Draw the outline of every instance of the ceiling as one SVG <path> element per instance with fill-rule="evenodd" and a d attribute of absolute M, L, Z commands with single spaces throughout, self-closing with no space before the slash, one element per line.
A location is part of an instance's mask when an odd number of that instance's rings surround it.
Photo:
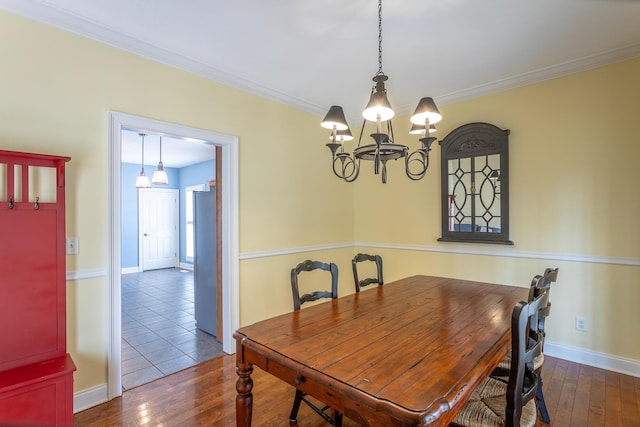
<path fill-rule="evenodd" d="M 342 105 L 351 125 L 358 125 L 373 83 L 371 79 L 378 70 L 378 21 L 376 0 L 235 0 L 0 0 L 0 7 L 152 59 L 322 116 L 332 104 Z M 640 0 L 547 0 L 525 1 L 503 0 L 386 0 L 383 5 L 382 49 L 383 71 L 390 77 L 387 83 L 388 97 L 397 114 L 411 114 L 421 96 L 430 96 L 442 105 L 563 75 L 622 60 L 640 56 Z"/>
<path fill-rule="evenodd" d="M 162 134 L 162 162 L 165 167 L 180 168 L 213 159 L 215 158 L 215 146 L 211 143 L 182 137 Z M 134 130 L 124 129 L 121 135 L 121 160 L 125 163 L 129 163 L 140 164 L 142 160 L 142 139 L 140 130 Z M 145 133 L 144 144 L 144 163 L 147 165 L 156 165 L 160 160 L 160 135 L 152 133 Z"/>

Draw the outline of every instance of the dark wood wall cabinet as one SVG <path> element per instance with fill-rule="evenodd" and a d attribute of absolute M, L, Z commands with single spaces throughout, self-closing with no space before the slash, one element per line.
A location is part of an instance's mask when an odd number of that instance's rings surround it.
<path fill-rule="evenodd" d="M 509 181 L 508 142 L 509 130 L 503 130 L 491 124 L 478 122 L 466 124 L 452 131 L 441 142 L 441 177 L 442 237 L 437 240 L 448 242 L 491 243 L 513 245 L 509 237 Z"/>
<path fill-rule="evenodd" d="M 49 426 L 73 426 L 73 373 L 76 368 L 66 349 L 66 283 L 65 226 L 65 165 L 69 157 L 24 153 L 0 150 L 0 281 L 0 323 L 4 326 L 0 338 L 0 425 Z"/>

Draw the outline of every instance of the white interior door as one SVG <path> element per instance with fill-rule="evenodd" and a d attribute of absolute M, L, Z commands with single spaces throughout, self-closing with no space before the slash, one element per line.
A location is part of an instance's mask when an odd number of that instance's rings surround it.
<path fill-rule="evenodd" d="M 142 271 L 157 269 L 178 267 L 178 197 L 179 191 L 175 189 L 165 189 L 149 188 L 147 189 L 139 189 L 139 228 L 140 266 Z"/>

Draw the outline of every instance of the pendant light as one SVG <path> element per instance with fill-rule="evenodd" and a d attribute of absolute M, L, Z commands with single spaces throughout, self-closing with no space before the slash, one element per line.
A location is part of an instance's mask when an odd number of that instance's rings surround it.
<path fill-rule="evenodd" d="M 149 177 L 146 176 L 144 170 L 144 139 L 146 135 L 147 134 L 141 133 L 139 133 L 139 137 L 140 135 L 142 139 L 142 151 L 141 170 L 140 174 L 136 179 L 136 187 L 139 188 L 148 188 L 151 186 L 150 182 Z"/>
<path fill-rule="evenodd" d="M 160 136 L 160 158 L 157 169 L 154 173 L 152 179 L 152 183 L 158 185 L 168 185 L 168 176 L 163 167 L 162 158 L 162 136 Z"/>

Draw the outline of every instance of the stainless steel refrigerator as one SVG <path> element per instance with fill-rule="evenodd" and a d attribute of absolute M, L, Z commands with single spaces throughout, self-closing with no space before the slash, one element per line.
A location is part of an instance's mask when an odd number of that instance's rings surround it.
<path fill-rule="evenodd" d="M 216 247 L 216 197 L 215 188 L 212 187 L 211 191 L 202 191 L 194 192 L 194 253 L 195 317 L 197 328 L 214 336 L 217 334 L 216 291 L 217 266 Z"/>

